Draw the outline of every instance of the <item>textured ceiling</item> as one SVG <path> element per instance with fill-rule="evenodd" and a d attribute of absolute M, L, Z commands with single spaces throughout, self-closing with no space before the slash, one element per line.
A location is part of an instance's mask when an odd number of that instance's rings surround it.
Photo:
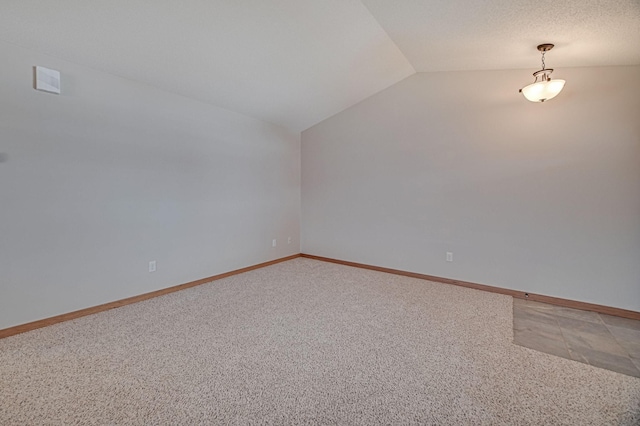
<path fill-rule="evenodd" d="M 526 68 L 536 70 L 540 63 L 536 45 L 543 42 L 555 42 L 556 48 L 547 55 L 547 64 L 552 67 L 640 64 L 640 0 L 599 1 L 593 0 L 483 0 L 207 0 L 91 0 L 0 0 L 0 40 L 197 99 L 296 130 L 303 130 L 418 71 Z"/>
<path fill-rule="evenodd" d="M 461 70 L 480 70 L 526 68 L 539 69 L 540 55 L 535 46 L 542 43 L 555 43 L 554 50 L 546 54 L 546 63 L 551 67 L 626 65 L 640 64 L 640 0 L 457 0 L 440 1 L 436 0 L 362 0 L 372 14 L 387 32 L 418 72 Z"/>

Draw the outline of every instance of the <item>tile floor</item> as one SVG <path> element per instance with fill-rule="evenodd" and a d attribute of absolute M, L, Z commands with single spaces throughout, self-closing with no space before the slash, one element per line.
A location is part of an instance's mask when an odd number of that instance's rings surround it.
<path fill-rule="evenodd" d="M 585 311 L 514 298 L 513 304 L 514 332 L 514 343 L 536 350 L 636 377 L 640 377 L 640 321 L 628 319 Z"/>

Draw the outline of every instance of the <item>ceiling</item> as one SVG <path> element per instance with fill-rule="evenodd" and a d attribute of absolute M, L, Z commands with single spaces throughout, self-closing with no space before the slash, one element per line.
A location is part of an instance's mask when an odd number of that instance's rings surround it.
<path fill-rule="evenodd" d="M 150 85 L 300 131 L 390 86 L 416 72 L 523 68 L 538 69 L 540 57 L 534 46 L 543 42 L 554 42 L 557 48 L 547 54 L 547 64 L 552 67 L 640 64 L 640 0 L 605 1 L 601 0 L 477 0 L 181 0 L 92 0 L 0 0 L 0 40 Z"/>
<path fill-rule="evenodd" d="M 462 70 L 485 70 L 527 68 L 539 69 L 540 55 L 535 46 L 542 43 L 555 43 L 554 50 L 546 54 L 547 64 L 552 67 L 631 65 L 640 64 L 640 0 L 397 0 L 361 0 L 418 72 Z"/>

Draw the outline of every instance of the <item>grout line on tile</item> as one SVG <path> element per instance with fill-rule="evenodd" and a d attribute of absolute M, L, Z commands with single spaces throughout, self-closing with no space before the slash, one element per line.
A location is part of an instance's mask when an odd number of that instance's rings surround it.
<path fill-rule="evenodd" d="M 605 323 L 604 324 L 608 332 L 621 349 L 625 352 L 626 356 L 630 359 L 633 365 L 635 365 L 635 364 L 632 359 L 631 355 L 624 344 L 622 344 L 611 330 L 609 325 Z M 640 371 L 640 368 L 637 369 Z"/>
<path fill-rule="evenodd" d="M 564 344 L 571 359 L 577 362 L 583 362 L 573 359 L 572 352 L 569 347 L 565 336 L 563 331 L 558 322 L 555 314 L 552 314 L 557 326 L 560 331 L 562 338 Z M 587 362 L 588 365 L 592 365 L 591 364 Z M 582 357 L 580 358 L 585 358 L 583 357 Z"/>

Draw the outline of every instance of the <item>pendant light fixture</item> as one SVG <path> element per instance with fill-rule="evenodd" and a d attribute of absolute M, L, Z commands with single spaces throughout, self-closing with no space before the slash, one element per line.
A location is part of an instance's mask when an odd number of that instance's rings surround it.
<path fill-rule="evenodd" d="M 557 96 L 563 88 L 565 84 L 565 80 L 557 79 L 552 80 L 550 76 L 554 69 L 547 69 L 545 66 L 545 53 L 552 49 L 555 46 L 552 44 L 542 44 L 536 47 L 542 53 L 542 69 L 532 73 L 535 78 L 534 83 L 530 84 L 519 90 L 524 95 L 526 99 L 532 102 L 544 102 Z"/>

